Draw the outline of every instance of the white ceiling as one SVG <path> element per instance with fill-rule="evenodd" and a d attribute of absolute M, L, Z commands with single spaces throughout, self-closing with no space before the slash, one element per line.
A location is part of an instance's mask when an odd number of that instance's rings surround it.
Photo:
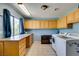
<path fill-rule="evenodd" d="M 27 8 L 31 15 L 30 17 L 37 18 L 55 18 L 53 19 L 61 17 L 68 14 L 69 12 L 74 11 L 77 7 L 77 3 L 24 3 L 25 7 Z M 42 10 L 41 7 L 43 5 L 48 5 L 49 6 L 46 10 Z M 19 7 L 16 7 L 17 11 L 19 10 L 24 17 L 28 16 L 26 15 L 22 12 L 23 11 L 17 8 Z M 59 10 L 55 11 L 54 10 L 55 8 L 59 8 Z M 16 6 L 15 4 L 14 8 Z"/>

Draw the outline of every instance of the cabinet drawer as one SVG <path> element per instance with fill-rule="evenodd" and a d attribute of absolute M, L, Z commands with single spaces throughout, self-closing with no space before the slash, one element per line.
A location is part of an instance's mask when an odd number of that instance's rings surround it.
<path fill-rule="evenodd" d="M 24 44 L 19 45 L 19 49 L 23 47 L 24 46 L 26 46 L 26 43 L 22 43 Z"/>
<path fill-rule="evenodd" d="M 24 43 L 25 42 L 25 38 L 24 38 L 20 40 L 19 43 L 20 44 Z"/>
<path fill-rule="evenodd" d="M 26 46 L 26 41 L 27 40 L 23 39 L 19 42 L 19 49 L 23 47 L 24 46 Z"/>
<path fill-rule="evenodd" d="M 19 56 L 24 56 L 26 54 L 26 50 L 24 49 L 20 54 L 19 52 Z"/>
<path fill-rule="evenodd" d="M 19 55 L 23 55 L 27 52 L 26 51 L 26 46 L 23 46 L 23 47 L 19 49 Z M 23 53 L 24 53 L 24 54 L 23 54 Z"/>

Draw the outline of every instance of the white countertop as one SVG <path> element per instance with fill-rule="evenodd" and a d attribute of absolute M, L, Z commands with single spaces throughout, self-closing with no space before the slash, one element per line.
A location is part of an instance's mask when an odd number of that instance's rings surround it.
<path fill-rule="evenodd" d="M 63 36 L 58 34 L 54 34 L 53 33 L 52 38 L 54 37 L 55 39 L 56 37 L 66 40 L 79 40 L 79 37 L 71 36 L 66 36 L 69 38 L 66 38 L 62 37 L 64 38 L 58 36 Z"/>
<path fill-rule="evenodd" d="M 29 34 L 22 34 L 14 36 L 8 38 L 4 38 L 0 39 L 0 41 L 18 41 L 25 37 L 26 37 L 32 34 L 33 33 Z"/>

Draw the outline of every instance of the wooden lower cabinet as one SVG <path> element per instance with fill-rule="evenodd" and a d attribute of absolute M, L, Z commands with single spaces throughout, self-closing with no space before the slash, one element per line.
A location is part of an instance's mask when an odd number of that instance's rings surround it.
<path fill-rule="evenodd" d="M 11 42 L 8 41 L 4 42 L 4 56 L 16 56 L 14 55 L 18 56 L 19 55 L 18 50 L 19 52 L 19 47 L 18 42 Z"/>
<path fill-rule="evenodd" d="M 31 46 L 33 42 L 33 34 L 29 35 L 31 36 L 26 37 L 26 48 L 32 47 Z"/>
<path fill-rule="evenodd" d="M 4 56 L 21 56 L 25 55 L 26 49 L 26 39 L 23 39 L 19 41 L 8 41 L 4 42 Z"/>
<path fill-rule="evenodd" d="M 31 34 L 30 37 L 30 47 L 33 43 L 33 34 Z"/>
<path fill-rule="evenodd" d="M 26 55 L 27 52 L 25 51 L 27 50 L 26 47 L 30 47 L 32 45 L 33 41 L 33 34 L 31 34 L 19 40 L 13 40 L 9 41 L 11 40 L 6 40 L 0 41 L 0 56 L 22 56 Z"/>
<path fill-rule="evenodd" d="M 3 56 L 3 42 L 0 42 L 0 56 Z"/>
<path fill-rule="evenodd" d="M 26 38 L 22 39 L 24 40 L 19 41 L 19 55 L 22 56 L 26 54 Z"/>

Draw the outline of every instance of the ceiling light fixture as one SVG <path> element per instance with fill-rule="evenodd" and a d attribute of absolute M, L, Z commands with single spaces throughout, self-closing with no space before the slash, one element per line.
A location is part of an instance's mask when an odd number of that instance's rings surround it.
<path fill-rule="evenodd" d="M 60 9 L 58 8 L 53 9 L 56 11 L 57 11 Z"/>
<path fill-rule="evenodd" d="M 24 14 L 25 12 L 27 16 L 30 16 L 30 14 L 26 7 L 22 4 L 24 3 L 18 3 L 18 5 L 24 12 Z"/>
<path fill-rule="evenodd" d="M 43 5 L 42 4 L 41 9 L 45 10 L 49 7 L 47 5 Z"/>

